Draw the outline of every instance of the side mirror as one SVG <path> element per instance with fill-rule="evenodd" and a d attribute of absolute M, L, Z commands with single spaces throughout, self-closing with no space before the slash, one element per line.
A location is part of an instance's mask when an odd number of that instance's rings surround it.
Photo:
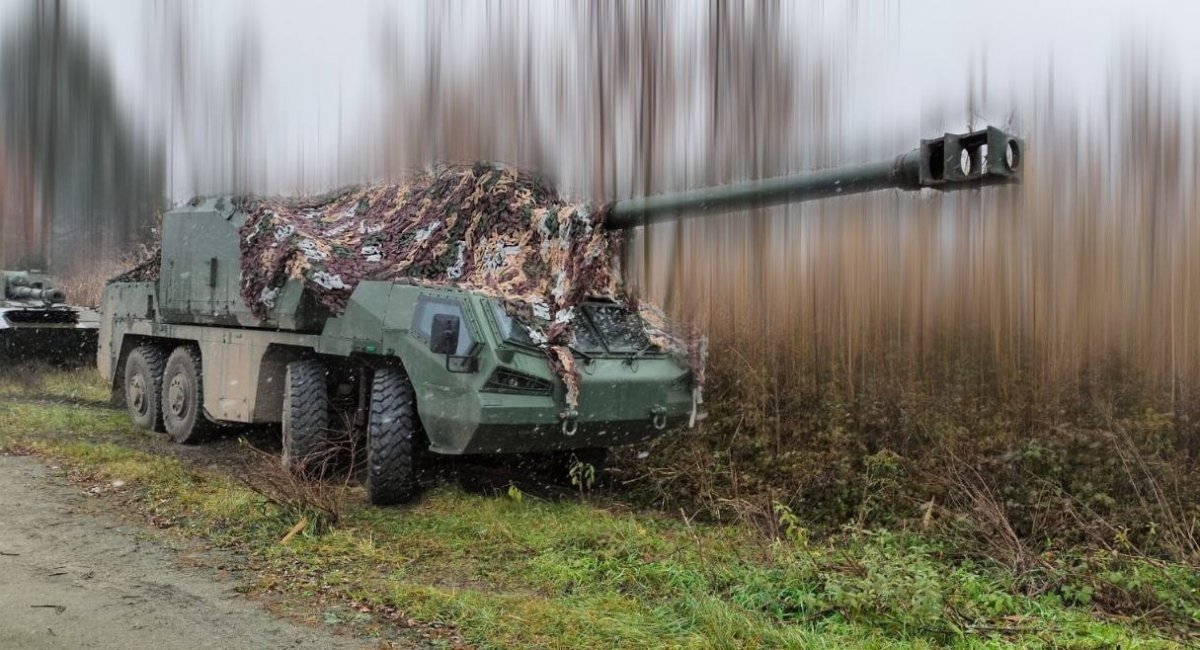
<path fill-rule="evenodd" d="M 461 325 L 459 316 L 449 314 L 435 314 L 433 316 L 429 346 L 431 351 L 436 354 L 453 355 L 457 352 L 460 336 Z"/>

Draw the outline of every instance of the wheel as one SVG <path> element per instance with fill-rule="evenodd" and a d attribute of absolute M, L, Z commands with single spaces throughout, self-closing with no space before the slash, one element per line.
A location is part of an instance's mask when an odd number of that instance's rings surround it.
<path fill-rule="evenodd" d="M 368 428 L 368 471 L 367 484 L 370 502 L 376 505 L 388 505 L 404 503 L 415 497 L 418 489 L 415 474 L 415 462 L 416 442 L 420 436 L 416 408 L 416 397 L 411 382 L 402 369 L 387 368 L 375 371 L 372 387 Z"/>
<path fill-rule="evenodd" d="M 151 346 L 140 346 L 130 352 L 125 362 L 124 381 L 124 402 L 134 425 L 142 429 L 160 432 L 165 431 L 160 398 L 165 362 L 165 354 L 159 348 Z"/>
<path fill-rule="evenodd" d="M 190 345 L 176 347 L 168 359 L 162 382 L 162 403 L 163 422 L 166 430 L 176 442 L 183 444 L 196 444 L 214 430 L 215 426 L 209 422 L 203 412 L 204 400 L 201 357 L 198 349 Z"/>
<path fill-rule="evenodd" d="M 325 460 L 323 456 L 328 450 L 329 408 L 327 390 L 327 369 L 319 360 L 304 360 L 288 364 L 285 378 L 282 421 L 282 464 L 289 470 L 310 472 L 319 469 Z"/>

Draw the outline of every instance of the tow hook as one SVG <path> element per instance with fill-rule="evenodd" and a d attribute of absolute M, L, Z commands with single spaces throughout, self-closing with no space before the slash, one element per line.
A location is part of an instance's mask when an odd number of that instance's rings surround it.
<path fill-rule="evenodd" d="M 663 430 L 667 425 L 666 407 L 661 406 L 657 406 L 651 409 L 652 425 L 655 430 Z"/>
<path fill-rule="evenodd" d="M 578 428 L 578 415 L 577 411 L 571 410 L 560 412 L 559 416 L 562 421 L 561 430 L 564 435 L 569 437 L 576 435 Z"/>

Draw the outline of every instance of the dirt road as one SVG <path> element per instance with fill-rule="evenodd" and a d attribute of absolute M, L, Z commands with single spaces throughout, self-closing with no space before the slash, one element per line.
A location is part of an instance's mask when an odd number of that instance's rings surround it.
<path fill-rule="evenodd" d="M 149 540 L 140 528 L 122 523 L 91 503 L 78 486 L 72 486 L 34 459 L 0 456 L 0 650 L 112 648 L 155 650 L 249 648 L 368 648 L 374 645 L 281 620 L 235 592 L 233 580 L 218 579 L 213 569 L 186 568 L 176 562 L 175 553 Z"/>

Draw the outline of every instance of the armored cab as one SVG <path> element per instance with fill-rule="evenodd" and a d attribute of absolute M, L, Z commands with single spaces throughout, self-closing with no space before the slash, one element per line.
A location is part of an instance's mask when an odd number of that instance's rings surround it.
<path fill-rule="evenodd" d="M 367 452 L 366 481 L 371 501 L 384 505 L 410 499 L 417 490 L 414 468 L 421 453 L 476 454 L 547 452 L 598 463 L 607 448 L 649 438 L 695 417 L 699 368 L 617 295 L 605 270 L 604 229 L 628 229 L 666 219 L 891 188 L 953 190 L 1019 181 L 1022 142 L 997 128 L 923 141 L 917 149 L 887 161 L 618 202 L 598 214 L 552 202 L 548 208 L 526 210 L 514 204 L 543 190 L 531 186 L 512 193 L 510 177 L 468 186 L 482 174 L 437 179 L 416 190 L 389 189 L 265 208 L 226 198 L 200 199 L 164 215 L 161 266 L 156 280 L 110 283 L 103 298 L 99 366 L 140 427 L 167 431 L 180 443 L 196 442 L 219 425 L 280 422 L 285 465 L 311 471 L 327 453 L 334 430 L 353 430 Z M 297 237 L 295 223 L 280 219 L 286 210 L 323 236 Z M 382 211 L 413 222 L 393 231 L 374 219 Z M 422 221 L 439 201 L 456 202 L 436 220 Z M 509 225 L 479 237 L 489 219 Z M 549 306 L 535 297 L 537 287 L 560 302 Z M 386 258 L 389 245 L 409 252 L 405 258 Z M 483 218 L 468 222 L 459 217 L 469 209 Z"/>
<path fill-rule="evenodd" d="M 66 304 L 68 298 L 63 291 L 55 287 L 49 277 L 36 271 L 0 271 L 0 288 L 4 292 L 0 296 L 0 362 L 38 360 L 67 364 L 91 361 L 96 353 L 99 317 L 96 311 Z"/>

